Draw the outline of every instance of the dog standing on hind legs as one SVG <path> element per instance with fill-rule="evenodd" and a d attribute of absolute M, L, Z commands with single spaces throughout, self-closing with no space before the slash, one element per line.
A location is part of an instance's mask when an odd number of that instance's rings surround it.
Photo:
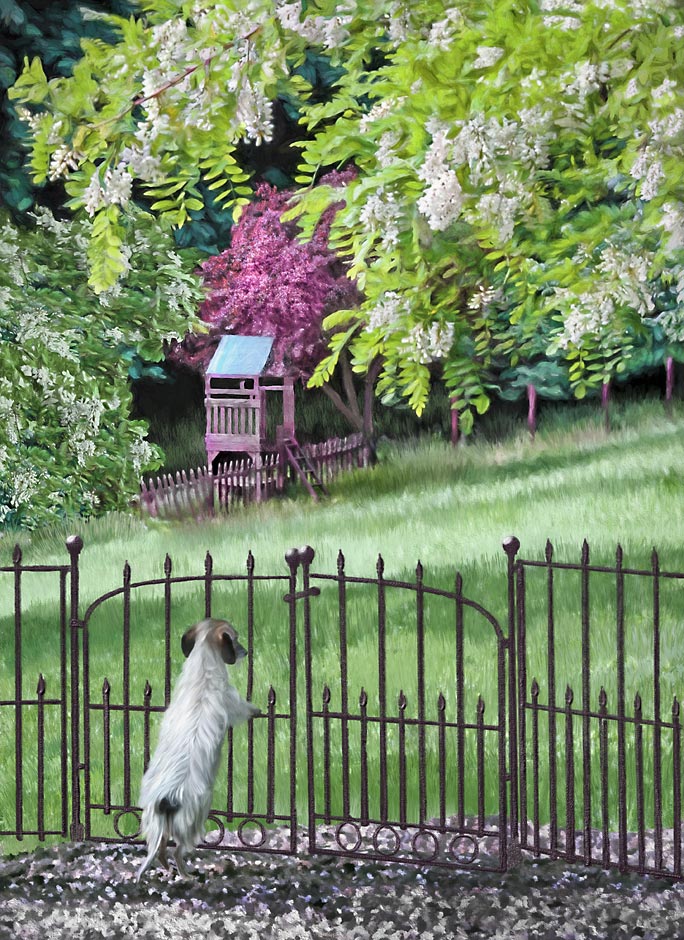
<path fill-rule="evenodd" d="M 246 655 L 233 626 L 225 620 L 205 619 L 190 629 L 182 637 L 181 646 L 186 659 L 161 724 L 158 745 L 142 780 L 140 799 L 142 810 L 142 830 L 146 837 L 148 853 L 137 874 L 137 882 L 158 856 L 161 864 L 168 869 L 166 846 L 171 839 L 176 843 L 175 860 L 180 876 L 188 877 L 183 855 L 204 839 L 204 825 L 208 815 L 223 742 L 227 730 L 262 713 L 260 709 L 243 699 L 227 677 L 226 664 L 233 665 Z"/>

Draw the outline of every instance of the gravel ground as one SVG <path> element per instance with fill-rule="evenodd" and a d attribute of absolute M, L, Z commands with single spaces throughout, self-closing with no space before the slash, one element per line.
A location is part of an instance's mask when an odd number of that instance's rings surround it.
<path fill-rule="evenodd" d="M 310 859 L 201 850 L 190 861 L 197 876 L 191 883 L 157 869 L 140 885 L 135 884 L 135 872 L 145 852 L 141 846 L 73 843 L 37 849 L 34 853 L 0 859 L 0 938 L 85 938 L 157 938 L 232 937 L 248 940 L 296 940 L 307 938 L 352 938 L 356 940 L 426 940 L 433 937 L 568 940 L 579 938 L 664 938 L 684 940 L 684 884 L 546 861 L 525 863 L 507 874 L 423 868 L 408 865 L 355 861 L 319 856 Z"/>

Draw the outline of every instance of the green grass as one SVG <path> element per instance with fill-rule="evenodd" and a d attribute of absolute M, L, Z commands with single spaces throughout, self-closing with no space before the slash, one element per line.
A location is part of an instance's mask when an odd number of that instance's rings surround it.
<path fill-rule="evenodd" d="M 684 521 L 684 409 L 666 419 L 660 403 L 645 401 L 614 408 L 612 434 L 605 435 L 597 409 L 548 409 L 533 445 L 518 425 L 506 436 L 494 425 L 492 436 L 455 449 L 435 437 L 381 448 L 381 465 L 340 478 L 332 487 L 331 499 L 316 506 L 300 493 L 201 525 L 162 523 L 115 515 L 77 526 L 86 544 L 81 557 L 81 612 L 97 596 L 120 585 L 123 560 L 130 561 L 134 581 L 162 577 L 165 553 L 173 559 L 173 575 L 201 575 L 207 549 L 213 554 L 215 573 L 244 573 L 248 549 L 256 558 L 256 574 L 287 574 L 286 549 L 309 543 L 316 549 L 313 570 L 335 574 L 338 550 L 344 551 L 348 575 L 374 578 L 378 552 L 384 556 L 386 577 L 414 581 L 417 560 L 424 566 L 426 584 L 452 590 L 457 569 L 463 573 L 465 595 L 479 602 L 506 626 L 506 560 L 500 543 L 506 535 L 518 535 L 523 558 L 542 558 L 547 537 L 554 543 L 556 559 L 579 562 L 582 539 L 588 538 L 592 562 L 612 564 L 619 540 L 628 566 L 649 567 L 652 546 L 659 546 L 663 569 L 684 570 L 684 552 L 680 535 Z M 56 575 L 27 573 L 22 579 L 24 691 L 33 696 L 40 671 L 47 677 L 49 698 L 55 695 L 59 673 L 59 613 Z M 270 684 L 278 691 L 278 710 L 288 709 L 288 612 L 284 583 L 256 585 L 253 699 L 264 708 Z M 349 710 L 357 713 L 361 686 L 368 692 L 369 715 L 377 714 L 377 591 L 373 586 L 349 586 Z M 131 699 L 141 704 L 146 679 L 153 686 L 152 704 L 161 702 L 164 605 L 162 591 L 145 587 L 132 595 Z M 405 691 L 408 717 L 416 711 L 415 594 L 388 591 L 388 712 L 397 716 L 397 695 Z M 427 716 L 437 719 L 436 698 L 441 690 L 447 700 L 447 721 L 455 718 L 454 603 L 430 597 L 426 601 Z M 650 581 L 627 579 L 627 710 L 631 714 L 636 691 L 643 697 L 644 718 L 651 715 Z M 120 599 L 99 606 L 90 624 L 90 696 L 101 703 L 104 676 L 111 682 L 111 702 L 122 701 L 122 618 Z M 578 706 L 581 692 L 579 576 L 556 575 L 557 703 L 563 703 L 566 685 L 572 686 Z M 615 582 L 609 575 L 592 575 L 592 708 L 602 684 L 607 689 L 609 713 L 615 710 Z M 496 645 L 491 627 L 472 610 L 466 614 L 466 718 L 474 723 L 478 695 L 486 701 L 485 722 L 496 720 Z M 312 604 L 314 703 L 320 709 L 323 684 L 331 686 L 333 711 L 340 703 L 336 585 L 326 581 Z M 683 606 L 679 582 L 667 582 L 662 599 L 663 718 L 671 715 L 672 697 L 684 687 L 678 628 Z M 546 703 L 546 573 L 528 574 L 528 680 L 538 677 Z M 0 707 L 0 829 L 14 824 L 14 708 Z M 0 577 L 0 700 L 14 696 L 12 576 Z M 204 614 L 202 585 L 174 588 L 172 625 L 174 672 L 179 669 L 178 640 L 185 628 Z M 26 564 L 65 563 L 63 541 L 71 527 L 19 536 Z M 58 707 L 46 707 L 47 793 L 50 820 L 60 818 Z M 35 820 L 36 707 L 24 708 L 26 823 Z M 244 637 L 246 626 L 245 585 L 224 582 L 213 587 L 213 612 L 233 619 Z M 305 740 L 303 639 L 299 624 L 299 812 L 305 822 Z M 289 783 L 285 770 L 289 744 L 286 721 L 278 721 L 276 730 L 277 812 L 286 808 Z M 112 716 L 112 800 L 121 801 L 123 775 L 120 715 Z M 101 801 L 102 714 L 92 713 L 93 799 Z M 487 731 L 487 815 L 496 813 L 496 735 Z M 429 813 L 437 812 L 437 733 L 427 730 Z M 133 716 L 131 786 L 135 800 L 142 768 L 142 716 Z M 245 730 L 235 732 L 235 805 L 244 807 Z M 467 811 L 474 811 L 475 732 L 468 732 L 466 744 Z M 559 717 L 557 743 L 561 823 L 565 812 L 565 722 Z M 359 809 L 358 722 L 352 724 L 351 810 Z M 664 734 L 665 813 L 671 813 L 671 735 Z M 323 733 L 321 719 L 315 721 L 317 800 L 322 807 L 320 779 Z M 448 811 L 455 810 L 454 735 L 449 738 Z M 541 818 L 548 818 L 546 738 L 542 737 Z M 378 781 L 377 726 L 369 730 L 369 777 Z M 397 781 L 397 726 L 388 733 L 391 781 Z M 417 774 L 409 757 L 409 811 L 417 807 Z M 266 721 L 255 723 L 255 753 L 265 753 Z M 0 538 L 0 564 L 10 564 L 13 537 Z M 634 774 L 633 735 L 628 731 L 627 765 L 632 793 Z M 581 814 L 581 766 L 578 758 L 575 773 L 579 825 Z M 112 834 L 111 820 L 98 815 L 95 834 Z M 339 728 L 332 729 L 332 752 L 339 768 Z M 610 728 L 611 778 L 614 787 L 615 729 Z M 31 844 L 7 839 L 2 850 L 15 852 Z M 594 824 L 600 824 L 598 788 L 593 786 Z M 390 812 L 398 814 L 397 786 L 390 787 Z M 645 730 L 647 780 L 652 770 L 649 736 Z M 598 768 L 597 728 L 591 741 L 593 765 Z M 581 723 L 573 722 L 576 753 L 581 746 Z M 256 795 L 257 808 L 266 798 L 261 774 Z M 218 782 L 217 805 L 225 804 L 225 780 Z M 407 729 L 407 746 L 415 753 L 414 731 Z M 371 783 L 371 808 L 377 804 L 377 784 Z M 331 796 L 338 806 L 342 792 L 336 783 Z M 636 820 L 634 800 L 630 802 L 630 826 Z M 648 814 L 653 786 L 646 785 Z M 246 670 L 236 680 L 244 692 Z"/>

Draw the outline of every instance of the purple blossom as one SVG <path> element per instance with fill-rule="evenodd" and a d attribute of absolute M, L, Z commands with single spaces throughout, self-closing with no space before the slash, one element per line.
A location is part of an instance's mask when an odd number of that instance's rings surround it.
<path fill-rule="evenodd" d="M 278 190 L 266 183 L 256 189 L 256 199 L 245 210 L 233 230 L 230 248 L 202 263 L 201 269 L 208 294 L 200 309 L 200 318 L 210 325 L 210 333 L 202 336 L 190 334 L 171 350 L 171 358 L 199 369 L 206 368 L 221 335 L 228 333 L 247 335 L 271 335 L 275 337 L 272 360 L 272 374 L 279 375 L 288 372 L 299 378 L 307 379 L 326 351 L 326 339 L 321 325 L 324 317 L 335 310 L 355 306 L 360 300 L 358 289 L 347 276 L 345 266 L 328 247 L 330 226 L 340 203 L 333 205 L 323 213 L 310 241 L 305 244 L 298 240 L 296 222 L 282 223 L 281 216 L 288 209 L 291 192 Z M 322 178 L 323 184 L 341 186 L 354 177 L 354 171 L 333 172 Z"/>

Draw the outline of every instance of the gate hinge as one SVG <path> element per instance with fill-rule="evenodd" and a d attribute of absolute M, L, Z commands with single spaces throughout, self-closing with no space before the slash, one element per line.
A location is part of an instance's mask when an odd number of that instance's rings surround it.
<path fill-rule="evenodd" d="M 85 626 L 85 621 L 75 618 L 70 620 L 70 627 L 73 629 L 83 629 Z"/>

